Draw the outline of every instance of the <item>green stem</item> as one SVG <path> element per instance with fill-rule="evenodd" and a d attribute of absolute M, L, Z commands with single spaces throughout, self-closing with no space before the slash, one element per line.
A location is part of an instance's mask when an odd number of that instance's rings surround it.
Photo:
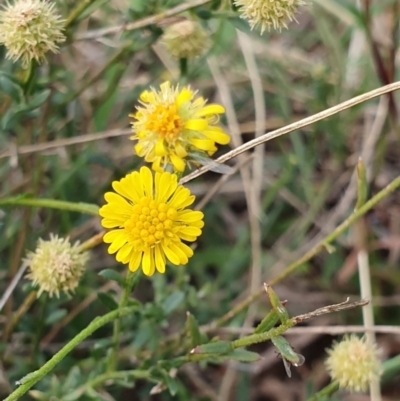
<path fill-rule="evenodd" d="M 321 390 L 308 399 L 307 401 L 320 401 L 324 400 L 329 396 L 335 393 L 339 388 L 339 384 L 335 381 L 333 382 L 332 382 Z"/>
<path fill-rule="evenodd" d="M 121 319 L 117 318 L 114 322 L 113 331 L 113 343 L 108 363 L 107 370 L 108 373 L 116 370 L 117 366 L 118 358 L 119 342 L 119 338 L 121 330 Z M 127 304 L 129 297 L 133 290 L 134 286 L 139 282 L 140 274 L 129 271 L 128 272 L 125 280 L 125 284 L 119 305 L 119 309 L 124 308 Z"/>
<path fill-rule="evenodd" d="M 20 386 L 3 401 L 13 401 L 17 400 L 39 381 L 55 368 L 54 367 L 64 359 L 75 347 L 101 327 L 117 318 L 124 316 L 134 311 L 138 307 L 134 306 L 130 306 L 110 312 L 102 317 L 97 317 L 83 330 L 70 341 L 48 361 L 39 369 L 27 375 L 19 381 Z"/>
<path fill-rule="evenodd" d="M 73 9 L 67 18 L 65 25 L 65 29 L 69 28 L 79 17 L 95 0 L 81 0 L 78 5 L 78 6 Z"/>
<path fill-rule="evenodd" d="M 98 216 L 98 212 L 99 208 L 97 205 L 79 202 L 72 202 L 41 198 L 29 198 L 22 196 L 12 197 L 0 199 L 0 206 L 15 205 L 28 206 L 37 207 L 52 208 L 56 209 L 82 213 Z"/>
<path fill-rule="evenodd" d="M 283 280 L 316 255 L 330 243 L 338 237 L 354 223 L 364 215 L 383 199 L 399 187 L 400 187 L 400 175 L 390 183 L 351 215 L 334 230 L 320 241 L 300 258 L 288 266 L 282 273 L 267 283 L 272 286 Z M 208 327 L 220 327 L 247 307 L 260 296 L 265 293 L 264 286 L 259 291 L 252 294 L 231 310 Z"/>

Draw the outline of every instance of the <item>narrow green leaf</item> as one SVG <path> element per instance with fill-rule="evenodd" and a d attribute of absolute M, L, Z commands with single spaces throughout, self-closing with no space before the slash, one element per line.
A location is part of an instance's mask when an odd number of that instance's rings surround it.
<path fill-rule="evenodd" d="M 168 315 L 174 311 L 184 299 L 184 293 L 180 291 L 175 291 L 175 292 L 169 295 L 164 301 L 162 305 L 162 309 L 163 309 L 165 314 Z"/>
<path fill-rule="evenodd" d="M 99 292 L 97 295 L 99 299 L 110 311 L 114 310 L 118 308 L 118 304 L 110 294 L 103 292 Z"/>
<path fill-rule="evenodd" d="M 191 347 L 193 348 L 202 343 L 201 333 L 200 332 L 197 320 L 195 318 L 190 312 L 187 312 L 186 330 L 188 334 L 191 343 Z"/>
<path fill-rule="evenodd" d="M 191 352 L 191 354 L 207 354 L 226 355 L 230 353 L 234 350 L 232 345 L 231 342 L 225 341 L 216 341 L 218 342 L 207 343 L 209 344 L 200 345 L 194 348 Z"/>
<path fill-rule="evenodd" d="M 258 361 L 260 359 L 260 355 L 258 353 L 252 352 L 242 348 L 238 349 L 236 349 L 228 355 L 229 358 L 240 362 L 249 363 Z"/>
<path fill-rule="evenodd" d="M 286 309 L 283 305 L 279 299 L 277 295 L 273 290 L 271 286 L 264 284 L 265 289 L 267 293 L 271 304 L 273 308 L 277 314 L 282 324 L 286 323 L 289 319 L 289 315 Z"/>
<path fill-rule="evenodd" d="M 279 319 L 278 315 L 274 309 L 268 313 L 256 328 L 254 331 L 254 334 L 259 334 L 268 331 L 274 327 L 279 320 Z"/>
<path fill-rule="evenodd" d="M 12 77 L 4 73 L 5 72 L 0 72 L 0 90 L 12 98 L 16 103 L 20 103 L 23 99 L 23 90 L 17 81 Z"/>

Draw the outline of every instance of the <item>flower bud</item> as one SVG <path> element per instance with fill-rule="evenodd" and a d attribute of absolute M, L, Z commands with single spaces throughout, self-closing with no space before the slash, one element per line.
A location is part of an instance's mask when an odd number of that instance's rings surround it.
<path fill-rule="evenodd" d="M 6 47 L 7 51 L 6 57 L 13 60 L 14 62 L 21 58 L 23 67 L 27 68 L 33 59 L 40 63 L 45 60 L 45 53 L 49 51 L 54 53 L 58 52 L 58 48 L 57 43 L 65 41 L 65 37 L 62 32 L 64 23 L 56 13 L 54 9 L 54 4 L 46 0 L 18 0 L 13 4 L 7 3 L 0 12 L 0 43 Z"/>
<path fill-rule="evenodd" d="M 183 58 L 193 58 L 203 54 L 210 48 L 210 40 L 207 32 L 203 29 L 199 23 L 191 20 L 185 20 L 174 24 L 167 28 L 164 33 L 161 40 L 165 45 L 169 53 L 174 57 L 178 59 Z"/>
<path fill-rule="evenodd" d="M 29 271 L 26 277 L 39 287 L 38 296 L 43 292 L 47 292 L 51 298 L 55 294 L 58 298 L 61 291 L 67 293 L 76 288 L 85 269 L 85 265 L 89 257 L 89 252 L 79 252 L 79 243 L 71 244 L 68 238 L 58 238 L 58 236 L 50 234 L 50 240 L 46 241 L 39 239 L 35 252 L 29 252 L 27 258 L 23 261 L 29 267 Z"/>
<path fill-rule="evenodd" d="M 350 336 L 345 336 L 341 342 L 335 344 L 332 349 L 328 350 L 329 357 L 326 361 L 326 365 L 332 380 L 337 381 L 340 387 L 351 392 L 365 392 L 368 388 L 370 381 L 378 378 L 382 372 L 381 364 L 377 357 L 378 352 L 376 346 L 368 341 L 365 336 L 360 338 L 353 334 Z"/>
<path fill-rule="evenodd" d="M 272 27 L 275 29 L 280 31 L 283 27 L 287 29 L 287 21 L 295 20 L 295 14 L 297 11 L 298 7 L 307 4 L 302 0 L 234 0 L 235 5 L 238 7 L 242 18 L 248 21 L 252 29 L 261 24 L 261 35 L 268 27 L 268 31 Z"/>

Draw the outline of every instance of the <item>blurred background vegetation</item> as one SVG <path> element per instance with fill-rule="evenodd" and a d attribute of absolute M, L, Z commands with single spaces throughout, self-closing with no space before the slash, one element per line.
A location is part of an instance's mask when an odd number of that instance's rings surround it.
<path fill-rule="evenodd" d="M 103 193 L 110 189 L 111 182 L 138 168 L 142 162 L 133 152 L 128 114 L 134 112 L 139 93 L 166 80 L 188 84 L 211 102 L 222 103 L 228 110 L 222 122 L 232 136 L 232 148 L 253 139 L 258 131 L 267 132 L 323 110 L 349 98 L 399 79 L 399 1 L 317 0 L 302 8 L 287 30 L 260 33 L 250 27 L 226 1 L 212 0 L 192 9 L 189 2 L 174 0 L 100 0 L 81 2 L 55 0 L 56 7 L 65 20 L 82 4 L 83 12 L 70 22 L 59 54 L 48 56 L 48 64 L 34 67 L 26 82 L 27 70 L 5 58 L 6 50 L 0 46 L 0 198 L 27 196 L 103 205 Z M 252 226 L 242 173 L 231 174 L 202 209 L 205 214 L 205 227 L 192 259 L 186 267 L 168 268 L 166 274 L 142 280 L 132 296 L 143 304 L 139 310 L 123 318 L 119 357 L 120 369 L 149 369 L 161 359 L 173 358 L 189 350 L 179 335 L 184 328 L 188 310 L 202 326 L 214 322 L 311 248 L 318 236 L 328 234 L 354 210 L 357 196 L 355 169 L 359 156 L 364 159 L 371 196 L 400 174 L 398 95 L 394 93 L 346 110 L 339 114 L 272 141 L 253 153 L 263 172 L 252 184 L 260 186 L 260 270 L 252 268 Z M 186 364 L 172 377 L 123 377 L 119 381 L 94 387 L 89 383 L 104 372 L 104 359 L 111 344 L 112 325 L 104 326 L 74 350 L 23 399 L 54 400 L 239 400 L 270 401 L 304 400 L 330 382 L 324 364 L 326 350 L 338 336 L 330 331 L 330 326 L 351 326 L 363 324 L 360 308 L 311 320 L 286 339 L 307 361 L 287 378 L 283 365 L 269 341 L 250 348 L 263 358 L 255 363 Z M 375 323 L 392 328 L 376 335 L 383 360 L 399 355 L 400 277 L 400 196 L 398 190 L 386 198 L 363 218 L 362 234 L 352 229 L 337 239 L 328 253 L 325 249 L 291 276 L 273 287 L 293 316 L 330 304 L 360 297 L 356 255 L 360 242 L 369 252 Z M 37 369 L 94 318 L 114 308 L 122 289 L 98 273 L 106 268 L 125 274 L 126 270 L 100 244 L 92 252 L 86 273 L 74 295 L 53 299 L 29 297 L 34 288 L 22 278 L 0 314 L 0 395 L 6 396 L 22 376 Z M 83 242 L 101 231 L 99 217 L 63 210 L 11 205 L 0 208 L 0 295 L 17 273 L 28 250 L 34 250 L 38 239 L 53 233 Z M 159 40 L 166 27 L 187 17 L 197 20 L 208 33 L 211 46 L 203 56 L 176 61 Z M 236 338 L 258 324 L 271 307 L 264 295 L 209 335 L 227 339 Z M 200 201 L 221 177 L 210 172 L 187 184 Z M 382 389 L 385 400 L 400 400 L 400 375 L 385 378 Z M 180 5 L 189 5 L 184 12 L 146 19 Z M 368 396 L 342 394 L 330 400 L 368 400 Z M 169 389 L 150 396 L 152 390 L 161 380 Z M 227 146 L 219 149 L 217 156 L 229 150 Z M 319 326 L 320 333 L 308 329 Z M 260 121 L 260 108 L 266 115 Z"/>

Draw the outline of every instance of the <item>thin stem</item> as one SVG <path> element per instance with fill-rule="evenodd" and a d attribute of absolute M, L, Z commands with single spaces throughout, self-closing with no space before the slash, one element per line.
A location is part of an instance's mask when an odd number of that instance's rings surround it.
<path fill-rule="evenodd" d="M 199 6 L 204 5 L 212 1 L 210 0 L 196 0 L 189 3 L 180 4 L 170 9 L 165 11 L 142 19 L 138 21 L 133 22 L 124 26 L 119 26 L 109 27 L 91 31 L 92 32 L 86 32 L 80 35 L 77 35 L 76 40 L 82 40 L 93 39 L 101 37 L 109 34 L 116 33 L 124 31 L 130 31 L 143 28 L 161 22 L 162 20 Z"/>
<path fill-rule="evenodd" d="M 75 347 L 101 327 L 117 318 L 124 316 L 134 311 L 138 307 L 134 306 L 130 306 L 122 309 L 115 310 L 101 317 L 97 317 L 83 330 L 71 340 L 47 362 L 42 367 L 26 376 L 19 381 L 20 386 L 6 398 L 2 401 L 13 401 L 17 400 L 22 396 L 39 381 L 55 368 L 54 367 L 64 359 Z"/>
<path fill-rule="evenodd" d="M 332 116 L 356 105 L 393 91 L 400 90 L 400 81 L 399 81 L 392 84 L 384 86 L 351 99 L 306 118 L 265 134 L 246 143 L 228 152 L 214 161 L 221 164 L 245 152 L 270 140 L 297 130 Z M 212 164 L 203 166 L 180 180 L 181 185 L 186 183 L 198 177 L 213 168 Z"/>
<path fill-rule="evenodd" d="M 114 322 L 113 331 L 113 343 L 108 362 L 107 371 L 108 372 L 116 371 L 118 359 L 119 341 L 121 330 L 121 319 L 117 318 Z M 119 305 L 119 309 L 122 309 L 126 306 L 134 287 L 139 282 L 140 274 L 135 273 L 128 271 L 125 281 L 125 285 L 122 294 Z"/>

